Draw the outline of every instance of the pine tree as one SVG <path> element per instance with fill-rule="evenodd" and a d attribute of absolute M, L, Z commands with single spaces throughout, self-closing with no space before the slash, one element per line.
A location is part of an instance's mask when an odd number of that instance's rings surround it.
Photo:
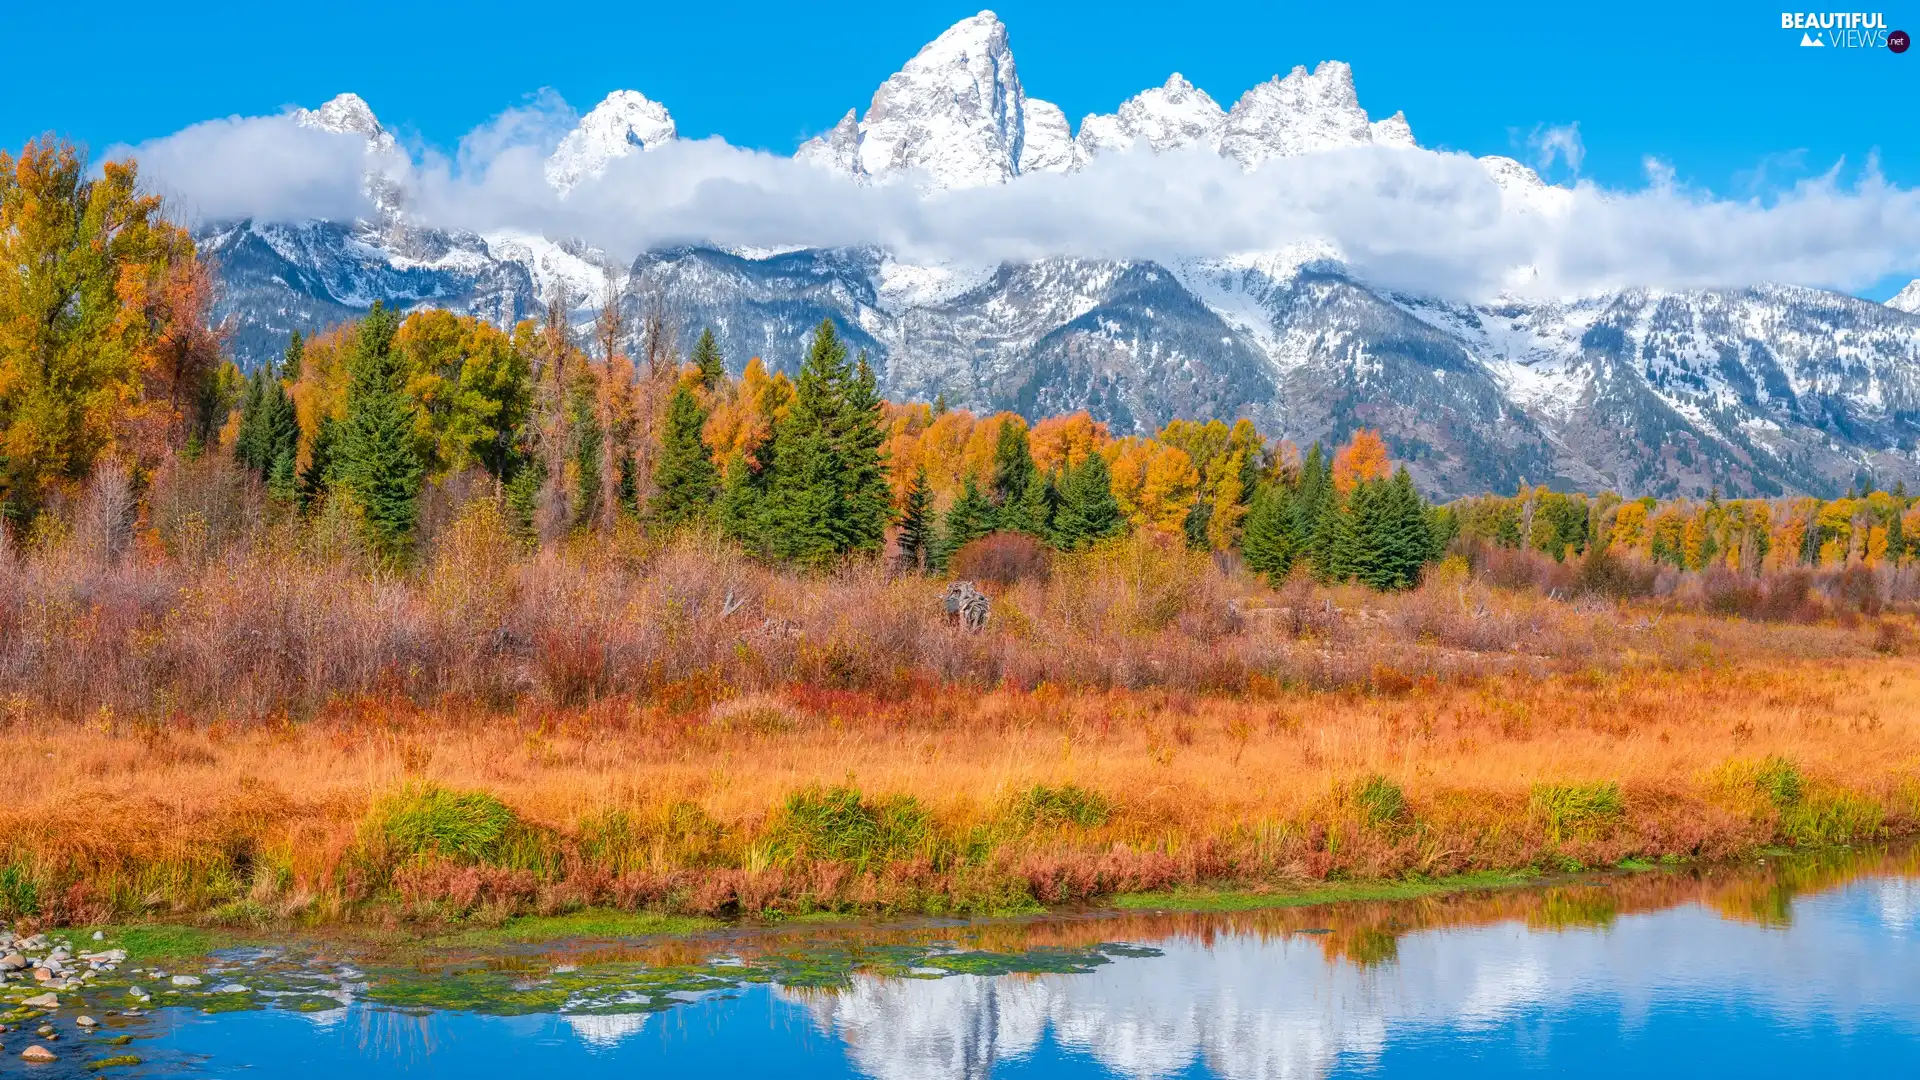
<path fill-rule="evenodd" d="M 387 558 L 403 558 L 411 545 L 425 470 L 416 450 L 414 410 L 400 383 L 400 370 L 391 344 L 399 319 L 377 301 L 361 327 L 351 364 L 345 414 L 339 431 L 338 478 L 359 506 L 372 548 Z"/>
<path fill-rule="evenodd" d="M 761 477 L 752 469 L 743 453 L 737 450 L 729 458 L 723 475 L 722 488 L 718 506 L 718 517 L 722 534 L 754 554 L 764 554 L 768 547 L 765 537 L 765 494 Z"/>
<path fill-rule="evenodd" d="M 1015 502 L 1001 508 L 1001 528 L 1026 534 L 1044 540 L 1053 535 L 1053 522 L 1059 497 L 1050 477 L 1036 469 L 1029 475 L 1025 489 Z"/>
<path fill-rule="evenodd" d="M 650 509 L 655 520 L 664 526 L 675 527 L 704 518 L 710 511 L 719 488 L 719 477 L 704 437 L 707 414 L 688 385 L 682 383 L 676 387 L 669 401 L 653 477 L 655 490 Z"/>
<path fill-rule="evenodd" d="M 1248 569 L 1267 576 L 1269 582 L 1276 585 L 1287 576 L 1301 550 L 1296 533 L 1292 491 L 1285 483 L 1273 482 L 1259 486 L 1243 523 L 1242 556 Z"/>
<path fill-rule="evenodd" d="M 1326 503 L 1319 515 L 1313 541 L 1314 552 L 1313 567 L 1316 578 L 1325 583 L 1347 582 L 1353 578 L 1359 558 L 1356 512 L 1369 511 L 1372 498 L 1372 482 L 1361 482 L 1343 499 L 1337 491 L 1329 490 Z"/>
<path fill-rule="evenodd" d="M 574 379 L 567 396 L 566 409 L 566 430 L 569 437 L 566 492 L 574 524 L 581 527 L 589 527 L 595 523 L 602 500 L 602 464 L 607 435 L 600 419 L 593 377 L 584 367 Z"/>
<path fill-rule="evenodd" d="M 1292 502 L 1295 521 L 1293 532 L 1299 547 L 1296 553 L 1314 563 L 1316 574 L 1320 573 L 1320 565 L 1328 556 L 1326 547 L 1334 530 L 1334 524 L 1330 519 L 1336 507 L 1337 492 L 1333 488 L 1330 470 L 1320 444 L 1316 442 L 1310 449 L 1303 464 Z"/>
<path fill-rule="evenodd" d="M 724 360 L 710 328 L 703 330 L 692 351 L 691 360 L 698 370 L 702 387 L 711 390 L 727 378 Z"/>
<path fill-rule="evenodd" d="M 280 373 L 281 377 L 289 382 L 298 382 L 301 376 L 304 357 L 304 341 L 299 331 L 295 330 L 291 332 L 288 346 L 284 353 Z"/>
<path fill-rule="evenodd" d="M 973 541 L 993 532 L 995 511 L 970 474 L 965 480 L 962 492 L 948 509 L 938 543 L 933 552 L 933 564 L 936 569 L 944 570 L 955 553 Z"/>
<path fill-rule="evenodd" d="M 299 474 L 300 497 L 303 508 L 310 507 L 335 484 L 337 468 L 334 450 L 338 440 L 339 423 L 334 417 L 323 417 L 319 423 L 309 446 L 309 459 L 307 467 Z"/>
<path fill-rule="evenodd" d="M 839 541 L 842 551 L 866 554 L 877 553 L 883 545 L 892 516 L 892 496 L 883 450 L 886 440 L 884 403 L 877 386 L 877 380 L 864 351 L 859 356 L 843 402 L 838 449 L 842 495 L 839 522 Z"/>
<path fill-rule="evenodd" d="M 234 448 L 235 458 L 244 468 L 256 473 L 262 472 L 267 464 L 262 412 L 264 407 L 266 375 L 264 371 L 255 371 L 247 380 L 240 407 L 240 418 Z"/>
<path fill-rule="evenodd" d="M 1202 492 L 1197 494 L 1195 499 L 1183 521 L 1183 533 L 1186 545 L 1190 551 L 1203 552 L 1209 550 L 1209 528 L 1212 510 L 1212 502 Z"/>
<path fill-rule="evenodd" d="M 1028 434 L 1024 425 L 1010 417 L 1000 424 L 996 439 L 993 476 L 989 497 L 998 509 L 1018 502 L 1025 492 L 1029 481 L 1037 470 L 1032 459 Z"/>
<path fill-rule="evenodd" d="M 928 563 L 933 524 L 931 516 L 933 496 L 925 468 L 921 466 L 917 471 L 907 490 L 896 543 L 901 566 L 918 571 Z"/>
<path fill-rule="evenodd" d="M 787 416 L 777 429 L 766 507 L 767 540 L 772 553 L 783 558 L 818 567 L 844 554 L 877 551 L 883 542 L 892 505 L 881 450 L 885 438 L 877 381 L 863 354 L 855 368 L 848 368 L 847 352 L 830 320 L 822 320 L 801 370 Z"/>
<path fill-rule="evenodd" d="M 267 482 L 269 498 L 275 503 L 284 506 L 297 506 L 301 499 L 301 492 L 295 465 L 294 452 L 283 449 L 276 456 L 270 469 Z"/>
<path fill-rule="evenodd" d="M 1435 548 L 1429 515 L 1404 466 L 1389 481 L 1367 481 L 1354 491 L 1352 512 L 1355 555 L 1351 569 L 1354 577 L 1372 589 L 1386 591 L 1410 588 L 1417 584 L 1421 569 L 1432 557 Z"/>
<path fill-rule="evenodd" d="M 1081 465 L 1064 470 L 1057 486 L 1058 504 L 1054 514 L 1053 533 L 1055 545 L 1065 550 L 1077 550 L 1119 534 L 1124 527 L 1124 518 L 1111 488 L 1111 476 L 1104 458 L 1093 452 Z"/>

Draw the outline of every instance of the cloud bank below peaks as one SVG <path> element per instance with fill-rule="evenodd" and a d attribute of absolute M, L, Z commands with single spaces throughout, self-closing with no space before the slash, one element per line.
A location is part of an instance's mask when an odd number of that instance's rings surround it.
<path fill-rule="evenodd" d="M 938 190 L 910 170 L 865 184 L 811 163 L 710 139 L 672 139 L 610 160 L 562 194 L 549 180 L 547 162 L 575 116 L 555 95 L 545 94 L 468 135 L 452 157 L 426 148 L 408 152 L 384 134 L 316 129 L 312 113 L 208 121 L 130 149 L 147 184 L 195 222 L 399 217 L 413 226 L 581 240 L 623 261 L 647 249 L 688 243 L 746 248 L 880 246 L 905 262 L 983 264 L 1051 257 L 1176 260 L 1314 247 L 1333 250 L 1360 275 L 1389 287 L 1469 301 L 1507 294 L 1557 298 L 1630 287 L 1730 286 L 1776 282 L 1854 290 L 1891 275 L 1920 271 L 1920 191 L 1889 184 L 1871 163 L 1849 182 L 1835 171 L 1764 196 L 1737 201 L 1678 186 L 1656 162 L 1640 190 L 1609 190 L 1587 181 L 1551 188 L 1514 161 L 1399 146 L 1361 146 L 1269 159 L 1249 170 L 1205 147 L 1105 152 L 1075 171 L 1030 173 L 1003 184 Z"/>

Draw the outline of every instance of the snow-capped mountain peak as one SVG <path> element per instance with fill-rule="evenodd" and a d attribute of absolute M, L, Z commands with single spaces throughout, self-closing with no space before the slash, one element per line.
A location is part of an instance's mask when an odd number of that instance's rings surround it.
<path fill-rule="evenodd" d="M 1373 142 L 1377 145 L 1401 148 L 1418 148 L 1404 111 L 1397 111 L 1392 116 L 1371 124 Z"/>
<path fill-rule="evenodd" d="M 1005 25 L 989 10 L 954 24 L 916 54 L 877 90 L 864 118 L 851 125 L 845 120 L 826 136 L 809 141 L 798 153 L 802 159 L 838 168 L 858 178 L 879 178 L 901 170 L 919 170 L 935 188 L 957 188 L 1002 183 L 1024 172 L 1066 169 L 1072 161 L 1070 132 L 1062 111 L 1048 103 L 1028 100 L 1018 76 Z"/>
<path fill-rule="evenodd" d="M 610 162 L 638 150 L 652 149 L 677 138 L 676 126 L 666 107 L 635 91 L 623 90 L 613 92 L 587 114 L 562 141 L 545 165 L 547 181 L 564 196 L 583 179 L 600 174 Z"/>
<path fill-rule="evenodd" d="M 1250 169 L 1271 158 L 1372 144 L 1372 125 L 1358 101 L 1350 66 L 1340 61 L 1324 61 L 1310 73 L 1304 66 L 1296 67 L 1284 78 L 1278 76 L 1247 91 L 1229 112 L 1221 142 L 1221 152 Z"/>
<path fill-rule="evenodd" d="M 1895 309 L 1914 314 L 1920 315 L 1920 279 L 1916 279 L 1908 285 L 1899 293 L 1887 302 L 1887 306 Z"/>
<path fill-rule="evenodd" d="M 1114 114 L 1092 114 L 1083 119 L 1075 145 L 1077 159 L 1083 163 L 1101 151 L 1124 149 L 1138 141 L 1146 143 L 1155 153 L 1198 143 L 1217 150 L 1227 115 L 1214 99 L 1176 72 L 1162 86 L 1149 89 L 1124 102 Z"/>
<path fill-rule="evenodd" d="M 296 108 L 292 114 L 295 123 L 302 127 L 338 134 L 355 134 L 366 138 L 371 150 L 385 151 L 393 149 L 396 144 L 394 137 L 382 127 L 368 104 L 355 93 L 347 92 L 338 95 L 314 110 Z"/>

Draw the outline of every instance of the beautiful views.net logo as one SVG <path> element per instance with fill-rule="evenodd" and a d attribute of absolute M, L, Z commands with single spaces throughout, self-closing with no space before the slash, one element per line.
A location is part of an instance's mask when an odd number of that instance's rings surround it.
<path fill-rule="evenodd" d="M 1781 28 L 1802 31 L 1800 46 L 1810 48 L 1887 49 L 1895 53 L 1904 53 L 1910 46 L 1910 37 L 1905 30 L 1889 29 L 1884 13 L 1848 12 L 1787 12 L 1781 14 Z"/>

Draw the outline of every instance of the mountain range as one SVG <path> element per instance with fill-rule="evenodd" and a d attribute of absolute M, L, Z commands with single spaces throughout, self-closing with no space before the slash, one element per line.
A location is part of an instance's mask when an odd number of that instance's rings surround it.
<path fill-rule="evenodd" d="M 874 361 L 888 396 L 1039 415 L 1085 408 L 1121 434 L 1151 432 L 1171 418 L 1245 417 L 1298 443 L 1339 438 L 1358 425 L 1378 428 L 1428 493 L 1443 497 L 1530 484 L 1666 496 L 1828 494 L 1858 483 L 1920 485 L 1920 280 L 1886 304 L 1793 285 L 1673 290 L 1638 288 L 1554 300 L 1510 299 L 1476 305 L 1398 291 L 1365 279 L 1323 245 L 1164 261 L 1048 257 L 985 266 L 925 265 L 876 249 L 672 247 L 618 263 L 575 239 L 509 232 L 479 233 L 431 227 L 409 216 L 406 178 L 383 168 L 395 141 L 360 97 L 348 93 L 293 117 L 298 124 L 367 140 L 369 215 L 357 221 L 226 221 L 203 224 L 198 236 L 226 282 L 220 315 L 233 317 L 235 355 L 250 365 L 280 352 L 289 331 L 318 329 L 362 314 L 376 299 L 405 308 L 440 305 L 508 325 L 564 294 L 583 320 L 609 295 L 664 305 L 687 335 L 711 326 L 736 372 L 751 355 L 792 371 L 814 325 L 829 317 Z M 1251 171 L 1268 161 L 1365 146 L 1400 149 L 1419 146 L 1404 112 L 1374 119 L 1360 106 L 1350 67 L 1332 60 L 1257 84 L 1226 109 L 1179 74 L 1074 127 L 1057 106 L 1026 94 L 1002 21 L 985 11 L 948 29 L 796 157 L 853 184 L 915 183 L 930 192 L 1020 183 L 1029 175 L 1077 171 L 1103 153 L 1209 151 Z M 561 199 L 620 160 L 679 138 L 665 106 L 625 89 L 586 113 L 545 160 L 544 178 Z M 1511 157 L 1478 158 L 1508 211 L 1561 214 L 1574 195 Z"/>

